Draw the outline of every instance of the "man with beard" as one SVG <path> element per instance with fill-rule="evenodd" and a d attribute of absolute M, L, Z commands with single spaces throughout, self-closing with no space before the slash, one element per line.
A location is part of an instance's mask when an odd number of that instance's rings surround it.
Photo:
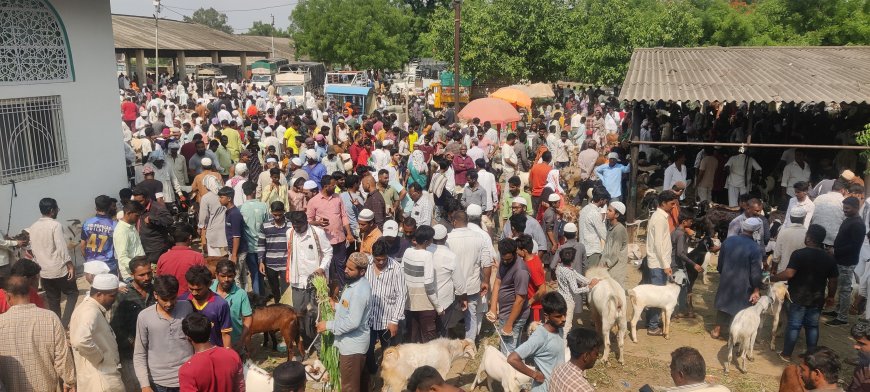
<path fill-rule="evenodd" d="M 507 358 L 508 363 L 515 369 L 533 379 L 531 392 L 546 392 L 549 385 L 549 379 L 555 367 L 563 363 L 565 358 L 563 339 L 563 328 L 566 320 L 567 306 L 563 297 L 557 292 L 549 292 L 543 296 L 541 301 L 545 320 L 543 326 L 538 328 L 529 336 L 528 340 L 519 346 Z M 537 370 L 529 368 L 523 361 L 530 359 L 534 360 Z"/>
<path fill-rule="evenodd" d="M 143 392 L 162 391 L 179 388 L 178 375 L 179 368 L 193 355 L 193 347 L 186 343 L 186 337 L 180 333 L 182 319 L 195 311 L 190 301 L 179 301 L 177 297 L 178 281 L 174 276 L 161 275 L 154 278 L 153 288 L 156 304 L 141 311 L 137 319 L 134 345 L 133 362 L 137 378 Z"/>
<path fill-rule="evenodd" d="M 133 350 L 136 332 L 136 319 L 142 310 L 154 304 L 155 300 L 152 291 L 152 282 L 153 274 L 151 263 L 144 257 L 136 257 L 129 264 L 129 268 L 132 272 L 132 280 L 125 292 L 119 292 L 116 301 L 118 305 L 115 309 L 110 324 L 115 335 L 121 363 L 121 376 L 124 384 L 136 390 L 140 389 L 133 366 Z"/>
<path fill-rule="evenodd" d="M 169 230 L 172 226 L 174 222 L 171 216 L 163 203 L 153 201 L 146 196 L 147 191 L 138 187 L 133 189 L 133 200 L 141 204 L 145 208 L 140 217 L 137 226 L 140 236 L 142 246 L 149 261 L 156 264 L 159 258 L 169 247 Z"/>
<path fill-rule="evenodd" d="M 863 322 L 859 322 L 852 327 L 850 333 L 855 342 L 853 346 L 858 355 L 858 360 L 855 364 L 855 368 L 852 380 L 847 389 L 849 391 L 863 391 L 870 390 L 870 324 Z"/>
<path fill-rule="evenodd" d="M 206 144 L 201 140 L 195 142 L 195 153 L 188 161 L 188 171 L 190 176 L 193 177 L 200 173 L 208 166 L 211 164 L 216 164 L 214 169 L 218 172 L 222 172 L 223 168 L 218 163 L 218 157 L 214 152 L 206 148 Z M 209 158 L 210 164 L 205 164 L 202 162 L 205 158 Z"/>
<path fill-rule="evenodd" d="M 841 367 L 839 357 L 832 349 L 822 346 L 820 346 L 808 351 L 800 366 L 800 374 L 805 386 L 808 391 L 844 391 L 837 385 L 839 372 Z"/>

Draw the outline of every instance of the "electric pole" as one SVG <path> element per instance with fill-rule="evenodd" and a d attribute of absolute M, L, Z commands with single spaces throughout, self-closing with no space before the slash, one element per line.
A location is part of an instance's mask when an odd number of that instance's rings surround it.
<path fill-rule="evenodd" d="M 454 108 L 458 113 L 460 102 L 460 33 L 461 11 L 461 4 L 462 0 L 453 0 L 455 14 L 454 19 L 454 95 Z"/>
<path fill-rule="evenodd" d="M 270 30 L 271 42 L 271 58 L 275 58 L 274 40 L 275 26 L 274 15 L 270 13 L 271 19 L 271 25 L 272 29 Z"/>
<path fill-rule="evenodd" d="M 155 76 L 154 83 L 155 91 L 157 87 L 159 79 L 159 27 L 158 23 L 159 19 L 159 14 L 161 10 L 161 0 L 154 0 L 153 4 L 155 7 L 155 11 L 154 15 L 155 21 Z"/>

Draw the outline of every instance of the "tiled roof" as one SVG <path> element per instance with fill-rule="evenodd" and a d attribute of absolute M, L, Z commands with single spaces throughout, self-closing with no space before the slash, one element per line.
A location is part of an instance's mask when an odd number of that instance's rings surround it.
<path fill-rule="evenodd" d="M 870 98 L 870 46 L 854 46 L 848 47 L 721 47 L 687 48 L 647 48 L 635 49 L 619 99 L 651 101 L 655 100 L 763 102 L 783 101 L 788 102 L 867 102 Z"/>

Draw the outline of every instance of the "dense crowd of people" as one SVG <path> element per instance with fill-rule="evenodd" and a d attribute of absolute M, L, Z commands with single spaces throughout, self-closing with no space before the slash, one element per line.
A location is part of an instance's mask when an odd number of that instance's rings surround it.
<path fill-rule="evenodd" d="M 791 299 L 782 358 L 790 362 L 801 327 L 806 330 L 807 349 L 801 369 L 806 387 L 829 385 L 836 355 L 818 344 L 821 310 L 838 302 L 826 325 L 848 325 L 853 280 L 863 297 L 867 296 L 870 213 L 854 159 L 837 154 L 837 174 L 811 169 L 803 150 L 786 150 L 778 172 L 765 173 L 781 179 L 782 192 L 774 194 L 785 213 L 785 222 L 770 222 L 752 185 L 753 171 L 763 171 L 757 160 L 742 151 L 728 158 L 722 149 L 706 148 L 697 152 L 694 167 L 687 167 L 688 149 L 668 152 L 643 144 L 638 162 L 629 162 L 626 138 L 640 120 L 640 140 L 717 140 L 743 137 L 739 106 L 693 108 L 669 102 L 633 112 L 598 91 L 558 92 L 557 103 L 523 111 L 523 121 L 507 126 L 478 120 L 460 121 L 453 105 L 437 111 L 424 98 L 412 100 L 408 118 L 382 109 L 363 114 L 356 105 L 310 96 L 300 104 L 283 102 L 272 86 L 258 88 L 241 80 L 206 87 L 167 80 L 157 88 L 121 89 L 121 118 L 131 187 L 95 198 L 95 215 L 83 224 L 79 246 L 89 293 L 79 304 L 76 271 L 57 215 L 61 206 L 51 197 L 39 201 L 40 218 L 26 230 L 30 236 L 0 243 L 0 383 L 9 391 L 224 391 L 244 390 L 243 366 L 254 310 L 249 295 L 294 307 L 305 348 L 325 332 L 333 333 L 339 353 L 342 391 L 370 390 L 369 377 L 379 371 L 378 351 L 402 343 L 426 343 L 445 336 L 479 343 L 484 319 L 495 328 L 501 350 L 513 368 L 533 379 L 531 391 L 593 391 L 584 373 L 595 365 L 606 334 L 577 326 L 588 293 L 600 282 L 584 275 L 589 268 L 602 267 L 624 288 L 628 284 L 627 177 L 632 165 L 651 167 L 648 184 L 662 186 L 646 227 L 646 256 L 641 264 L 643 283 L 662 285 L 675 280 L 681 287 L 677 318 L 694 317 L 692 290 L 706 252 L 719 252 L 720 283 L 716 294 L 717 326 L 709 333 L 715 338 L 726 336 L 732 316 L 756 303 L 767 281 L 787 281 Z M 705 229 L 696 245 L 694 200 L 715 200 L 740 208 L 719 248 Z M 704 359 L 696 349 L 685 347 L 672 352 L 671 374 L 678 390 L 723 391 L 728 388 L 705 383 Z M 304 368 L 290 360 L 274 370 L 275 391 L 305 390 Z M 321 275 L 331 283 L 335 320 L 320 320 L 312 279 Z M 422 367 L 409 380 L 410 391 L 451 390 L 435 369 Z M 662 336 L 660 310 L 647 309 L 647 335 Z M 860 356 L 853 385 L 865 386 L 870 362 Z M 852 331 L 860 345 L 867 329 L 858 323 Z M 561 171 L 577 166 L 580 178 L 566 179 Z M 16 260 L 11 251 L 26 248 L 29 257 Z M 301 356 L 294 342 L 283 342 L 292 355 Z M 775 123 L 755 126 L 780 130 Z"/>

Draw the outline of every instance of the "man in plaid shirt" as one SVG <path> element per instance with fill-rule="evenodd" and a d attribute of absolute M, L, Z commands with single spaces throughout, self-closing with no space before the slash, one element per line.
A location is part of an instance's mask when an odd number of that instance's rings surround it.
<path fill-rule="evenodd" d="M 567 336 L 567 343 L 571 359 L 555 368 L 550 379 L 548 392 L 592 392 L 595 390 L 585 377 L 587 370 L 593 368 L 599 356 L 603 341 L 601 335 L 593 330 L 579 327 L 571 330 Z"/>

